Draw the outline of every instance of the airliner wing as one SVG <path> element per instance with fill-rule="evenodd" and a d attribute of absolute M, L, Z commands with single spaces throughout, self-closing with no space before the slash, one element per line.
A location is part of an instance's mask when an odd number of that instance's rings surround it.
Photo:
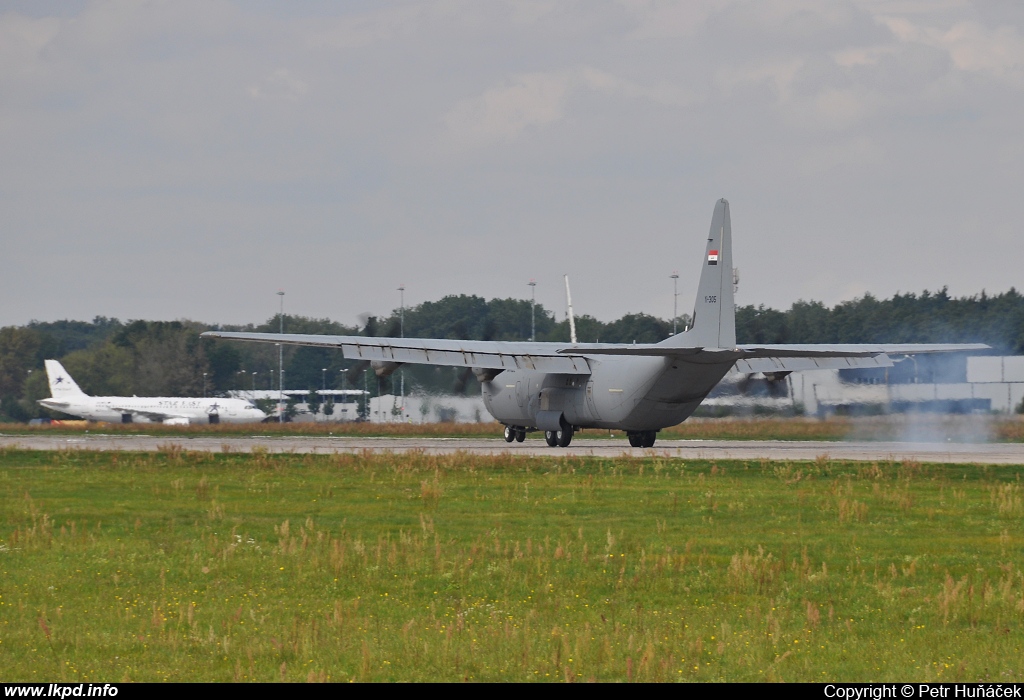
<path fill-rule="evenodd" d="M 188 420 L 188 416 L 180 414 L 169 413 L 125 407 L 111 406 L 109 409 L 122 413 L 144 417 L 153 422 L 162 422 L 174 419 L 183 419 Z"/>
<path fill-rule="evenodd" d="M 569 355 L 558 352 L 568 346 L 563 344 L 498 341 L 480 341 L 404 338 L 378 338 L 359 336 L 344 336 L 207 331 L 203 336 L 246 341 L 339 348 L 347 359 L 362 360 L 373 362 L 422 364 L 466 367 L 497 370 L 512 369 L 529 369 L 562 374 L 591 374 L 590 365 L 580 352 Z"/>

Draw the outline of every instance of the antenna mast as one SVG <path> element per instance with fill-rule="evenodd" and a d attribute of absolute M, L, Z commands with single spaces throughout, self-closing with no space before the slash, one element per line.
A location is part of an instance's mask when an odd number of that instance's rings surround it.
<path fill-rule="evenodd" d="M 570 332 L 570 341 L 574 344 L 578 343 L 576 331 L 574 315 L 571 298 L 571 295 L 568 277 L 567 273 L 564 277 L 566 290 L 567 304 L 567 317 L 569 322 Z"/>

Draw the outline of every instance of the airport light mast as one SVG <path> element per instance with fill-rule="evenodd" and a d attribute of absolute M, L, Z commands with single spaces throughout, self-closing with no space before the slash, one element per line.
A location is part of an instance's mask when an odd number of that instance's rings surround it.
<path fill-rule="evenodd" d="M 677 284 L 679 276 L 677 271 L 674 271 L 670 277 L 673 281 L 673 335 L 677 334 L 677 325 L 678 313 L 677 309 L 678 299 L 678 295 Z"/>
<path fill-rule="evenodd" d="M 531 334 L 530 338 L 531 342 L 535 342 L 535 291 L 536 283 L 534 279 L 532 279 L 527 283 L 531 288 Z"/>
<path fill-rule="evenodd" d="M 279 398 L 278 403 L 279 423 L 283 423 L 284 413 L 282 404 L 283 402 L 283 343 L 279 343 Z M 277 294 L 280 298 L 279 327 L 279 333 L 283 336 L 283 305 L 285 293 L 283 289 L 279 289 Z"/>
<path fill-rule="evenodd" d="M 346 408 L 347 400 L 347 393 L 345 388 L 347 385 L 346 381 L 348 369 L 339 369 L 339 372 L 342 376 L 341 385 L 342 393 L 341 397 L 342 403 L 342 411 L 347 413 L 347 406 Z"/>
<path fill-rule="evenodd" d="M 400 337 L 404 339 L 404 294 L 405 288 L 403 282 L 398 289 L 400 293 Z M 403 420 L 404 418 L 404 370 L 400 368 L 399 370 L 400 378 L 400 393 L 401 399 L 400 404 Z"/>

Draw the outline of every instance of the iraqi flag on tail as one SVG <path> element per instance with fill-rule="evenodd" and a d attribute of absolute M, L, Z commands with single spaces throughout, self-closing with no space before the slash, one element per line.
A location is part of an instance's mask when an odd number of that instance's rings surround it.
<path fill-rule="evenodd" d="M 717 265 L 719 258 L 718 250 L 710 250 L 708 253 L 708 265 Z"/>

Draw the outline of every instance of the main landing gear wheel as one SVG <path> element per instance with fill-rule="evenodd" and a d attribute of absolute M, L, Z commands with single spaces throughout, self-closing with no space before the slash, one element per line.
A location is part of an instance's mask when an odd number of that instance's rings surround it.
<path fill-rule="evenodd" d="M 630 432 L 626 434 L 631 447 L 649 448 L 654 446 L 656 439 L 656 431 L 642 431 L 638 432 Z"/>
<path fill-rule="evenodd" d="M 518 428 L 515 432 L 515 441 L 521 443 L 525 441 L 526 435 L 526 428 Z"/>
<path fill-rule="evenodd" d="M 556 442 L 559 447 L 568 447 L 571 443 L 573 432 L 573 428 L 570 426 L 563 426 L 560 430 L 556 432 Z"/>
<path fill-rule="evenodd" d="M 554 447 L 558 445 L 558 441 L 557 432 L 548 430 L 550 431 L 545 431 L 545 441 L 549 447 Z"/>
<path fill-rule="evenodd" d="M 516 437 L 517 432 L 510 426 L 505 426 L 503 435 L 504 439 L 507 443 L 511 443 Z"/>

